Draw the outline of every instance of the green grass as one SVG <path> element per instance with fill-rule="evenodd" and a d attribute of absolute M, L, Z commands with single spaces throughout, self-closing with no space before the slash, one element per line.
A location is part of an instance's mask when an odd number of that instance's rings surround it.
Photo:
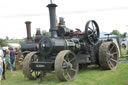
<path fill-rule="evenodd" d="M 103 70 L 100 68 L 96 66 L 90 66 L 86 69 L 84 70 L 80 70 L 78 74 L 74 80 L 66 82 L 60 82 L 56 77 L 55 72 L 47 73 L 48 74 L 44 77 L 42 82 L 40 84 L 39 81 L 41 80 L 29 80 L 26 78 L 24 78 L 24 76 L 22 72 L 22 70 L 18 70 L 14 71 L 15 76 L 12 76 L 9 70 L 8 72 L 7 70 L 6 75 L 6 80 L 4 80 L 0 81 L 0 85 L 128 85 L 128 63 L 121 63 L 116 70 L 110 71 L 112 70 Z M 126 61 L 126 59 L 124 55 L 123 57 L 119 59 L 121 60 Z M 126 54 L 126 50 L 125 49 L 121 49 L 122 51 L 122 53 Z"/>
<path fill-rule="evenodd" d="M 2 80 L 0 85 L 128 85 L 128 63 L 121 63 L 116 70 L 110 71 L 112 70 L 103 70 L 100 68 L 96 66 L 90 66 L 85 70 L 83 70 L 79 71 L 79 72 L 75 79 L 71 81 L 65 82 L 60 82 L 56 77 L 55 72 L 47 73 L 48 74 L 44 77 L 42 82 L 40 84 L 39 81 L 41 80 L 29 80 L 25 78 L 24 78 L 23 74 L 21 70 L 14 71 L 15 76 L 11 76 L 10 72 L 8 70 L 6 73 L 6 80 Z"/>

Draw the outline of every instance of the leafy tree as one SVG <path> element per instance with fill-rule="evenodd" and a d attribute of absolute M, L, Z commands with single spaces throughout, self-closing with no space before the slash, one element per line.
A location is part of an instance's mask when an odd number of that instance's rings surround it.
<path fill-rule="evenodd" d="M 118 30 L 114 30 L 109 34 L 113 34 L 116 35 L 121 38 L 125 38 L 127 34 L 127 32 L 124 32 L 122 35 Z"/>
<path fill-rule="evenodd" d="M 126 37 L 127 33 L 128 32 L 124 32 L 121 37 L 124 38 Z"/>
<path fill-rule="evenodd" d="M 121 34 L 118 30 L 114 30 L 110 33 L 116 35 L 120 37 L 121 37 Z"/>
<path fill-rule="evenodd" d="M 7 46 L 7 44 L 6 40 L 0 39 L 0 46 L 2 47 L 3 46 Z"/>
<path fill-rule="evenodd" d="M 42 32 L 43 37 L 44 36 L 50 36 L 50 32 L 46 32 L 44 29 Z"/>
<path fill-rule="evenodd" d="M 9 37 L 7 36 L 4 38 L 7 40 L 9 40 Z"/>

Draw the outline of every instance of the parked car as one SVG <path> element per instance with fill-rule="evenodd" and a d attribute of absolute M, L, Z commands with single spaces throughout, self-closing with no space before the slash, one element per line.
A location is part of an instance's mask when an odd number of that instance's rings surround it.
<path fill-rule="evenodd" d="M 122 40 L 120 43 L 121 47 L 126 48 L 126 40 Z"/>

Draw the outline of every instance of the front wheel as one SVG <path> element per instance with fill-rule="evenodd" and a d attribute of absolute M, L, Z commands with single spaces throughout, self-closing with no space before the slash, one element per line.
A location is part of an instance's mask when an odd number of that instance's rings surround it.
<path fill-rule="evenodd" d="M 44 77 L 45 73 L 46 72 L 42 71 L 34 70 L 30 68 L 30 64 L 33 62 L 39 62 L 39 56 L 38 52 L 29 52 L 31 53 L 27 54 L 23 62 L 23 72 L 24 76 L 31 80 L 35 80 L 39 78 Z"/>
<path fill-rule="evenodd" d="M 57 56 L 55 62 L 55 71 L 57 76 L 60 81 L 66 81 L 73 80 L 77 74 L 78 72 L 78 62 L 77 62 L 75 54 L 73 53 L 69 50 L 62 50 L 64 51 L 60 51 Z"/>

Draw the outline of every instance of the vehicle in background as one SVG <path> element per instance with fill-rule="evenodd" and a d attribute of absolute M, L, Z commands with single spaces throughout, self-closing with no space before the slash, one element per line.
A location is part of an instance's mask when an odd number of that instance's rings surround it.
<path fill-rule="evenodd" d="M 6 50 L 10 47 L 7 46 L 5 46 L 1 48 L 3 49 L 1 50 Z"/>
<path fill-rule="evenodd" d="M 120 42 L 120 46 L 124 48 L 126 48 L 126 45 L 127 43 L 125 39 L 124 39 Z"/>
<path fill-rule="evenodd" d="M 111 40 L 111 38 L 116 45 L 119 51 L 119 56 L 120 54 L 119 58 L 121 56 L 121 52 L 120 39 L 117 35 L 109 34 L 105 32 L 101 32 L 100 35 L 100 40 L 104 40 L 109 39 Z"/>
<path fill-rule="evenodd" d="M 8 47 L 12 47 L 13 49 L 17 48 L 17 49 L 21 48 L 21 45 L 18 43 L 8 43 Z"/>

